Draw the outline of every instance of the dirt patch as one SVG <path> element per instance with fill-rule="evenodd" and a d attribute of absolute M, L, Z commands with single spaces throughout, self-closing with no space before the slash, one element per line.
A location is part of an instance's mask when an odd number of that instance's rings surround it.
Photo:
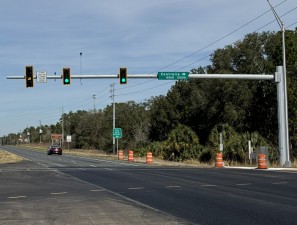
<path fill-rule="evenodd" d="M 3 150 L 0 150 L 0 164 L 13 163 L 19 162 L 25 160 L 21 157 L 16 155 Z"/>

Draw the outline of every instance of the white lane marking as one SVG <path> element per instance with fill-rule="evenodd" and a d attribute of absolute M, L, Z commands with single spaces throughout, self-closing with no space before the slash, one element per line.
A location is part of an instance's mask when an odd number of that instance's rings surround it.
<path fill-rule="evenodd" d="M 89 190 L 92 192 L 98 192 L 105 191 L 105 189 L 99 189 L 95 190 Z"/>
<path fill-rule="evenodd" d="M 28 196 L 16 196 L 12 197 L 8 197 L 9 199 L 13 199 L 26 198 Z"/>
<path fill-rule="evenodd" d="M 98 166 L 92 165 L 88 165 L 91 167 L 96 167 Z"/>
<path fill-rule="evenodd" d="M 274 182 L 276 183 L 271 183 L 276 185 L 281 184 L 287 184 L 289 182 Z"/>
<path fill-rule="evenodd" d="M 110 168 L 105 168 L 103 169 L 112 171 L 114 169 Z"/>
<path fill-rule="evenodd" d="M 131 187 L 127 189 L 131 190 L 140 190 L 145 188 L 143 187 Z"/>
<path fill-rule="evenodd" d="M 247 186 L 252 184 L 250 183 L 243 183 L 239 184 L 235 184 L 238 186 Z"/>
<path fill-rule="evenodd" d="M 171 185 L 173 186 L 164 186 L 167 188 L 181 188 L 181 186 L 175 186 Z"/>
<path fill-rule="evenodd" d="M 66 167 L 66 165 L 64 165 L 56 163 L 51 163 L 51 164 L 61 167 Z"/>
<path fill-rule="evenodd" d="M 59 192 L 55 193 L 49 193 L 52 195 L 61 195 L 69 193 L 67 192 Z"/>
<path fill-rule="evenodd" d="M 85 171 L 87 169 L 83 168 L 79 168 L 77 169 Z"/>
<path fill-rule="evenodd" d="M 205 187 L 214 187 L 218 185 L 205 184 L 200 186 Z"/>
<path fill-rule="evenodd" d="M 44 167 L 48 168 L 48 165 L 46 164 L 40 163 L 36 163 Z"/>

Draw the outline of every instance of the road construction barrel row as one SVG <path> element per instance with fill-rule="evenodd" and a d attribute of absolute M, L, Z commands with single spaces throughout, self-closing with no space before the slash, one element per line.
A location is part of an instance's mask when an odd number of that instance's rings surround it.
<path fill-rule="evenodd" d="M 268 168 L 266 162 L 266 158 L 265 154 L 258 154 L 258 165 L 257 169 L 266 169 Z M 218 168 L 222 168 L 224 167 L 223 154 L 221 153 L 217 153 L 215 157 L 215 167 Z"/>
<path fill-rule="evenodd" d="M 153 156 L 151 152 L 147 152 L 146 159 L 146 164 L 152 164 L 153 162 Z M 132 150 L 128 150 L 128 160 L 129 162 L 133 162 L 134 160 L 134 151 Z M 123 150 L 119 150 L 118 153 L 118 160 L 124 160 L 124 154 Z"/>

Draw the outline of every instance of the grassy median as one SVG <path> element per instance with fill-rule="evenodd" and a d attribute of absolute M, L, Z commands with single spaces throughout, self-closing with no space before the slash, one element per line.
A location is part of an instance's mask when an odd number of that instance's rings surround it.
<path fill-rule="evenodd" d="M 0 164 L 12 163 L 16 163 L 24 160 L 23 158 L 19 156 L 8 152 L 3 150 L 0 150 Z"/>

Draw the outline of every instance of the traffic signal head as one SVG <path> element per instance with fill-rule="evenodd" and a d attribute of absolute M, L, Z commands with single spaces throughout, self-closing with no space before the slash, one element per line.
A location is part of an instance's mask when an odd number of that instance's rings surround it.
<path fill-rule="evenodd" d="M 63 76 L 62 74 L 63 84 L 65 85 L 69 85 L 71 82 L 71 77 L 70 68 L 63 68 Z"/>
<path fill-rule="evenodd" d="M 25 71 L 25 78 L 26 86 L 27 88 L 35 86 L 34 85 L 34 77 L 33 66 L 26 66 Z"/>
<path fill-rule="evenodd" d="M 120 68 L 119 71 L 119 78 L 120 84 L 127 84 L 127 68 Z"/>

